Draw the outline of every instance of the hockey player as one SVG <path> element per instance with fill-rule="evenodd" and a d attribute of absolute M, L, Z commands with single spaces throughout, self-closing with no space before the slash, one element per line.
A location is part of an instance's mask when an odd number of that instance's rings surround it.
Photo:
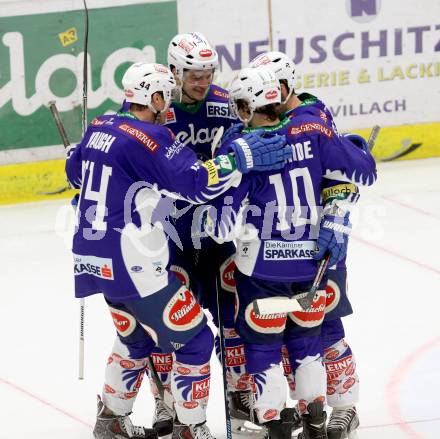
<path fill-rule="evenodd" d="M 244 143 L 231 145 L 233 153 L 200 163 L 194 153 L 183 145 L 168 128 L 154 123 L 167 111 L 175 84 L 174 77 L 167 67 L 158 64 L 136 63 L 127 70 L 122 80 L 129 111 L 112 115 L 105 115 L 92 120 L 81 143 L 69 153 L 65 171 L 72 185 L 81 189 L 77 211 L 77 225 L 73 241 L 75 288 L 76 298 L 103 292 L 117 330 L 117 338 L 107 364 L 104 389 L 98 404 L 98 414 L 93 436 L 98 439 L 125 438 L 154 438 L 154 431 L 132 426 L 129 416 L 145 370 L 147 358 L 156 343 L 166 353 L 174 352 L 175 360 L 172 372 L 171 385 L 178 421 L 187 428 L 195 439 L 209 439 L 211 435 L 205 423 L 210 374 L 209 362 L 213 345 L 213 337 L 201 308 L 190 290 L 181 284 L 169 267 L 168 239 L 176 238 L 169 220 L 171 203 L 161 194 L 171 194 L 191 202 L 205 202 L 220 194 L 244 172 L 261 167 L 281 166 L 286 150 L 282 141 L 245 136 Z M 269 152 L 266 144 L 273 144 Z"/>
<path fill-rule="evenodd" d="M 335 233 L 329 228 L 322 228 L 318 242 L 319 252 L 314 257 L 322 258 L 327 248 L 333 245 L 341 253 L 330 261 L 328 275 L 326 313 L 322 327 L 322 337 L 324 352 L 324 361 L 327 371 L 327 404 L 333 408 L 327 429 L 328 437 L 332 439 L 340 439 L 345 437 L 355 430 L 359 424 L 356 408 L 359 394 L 359 380 L 356 370 L 356 362 L 350 346 L 344 341 L 345 333 L 341 318 L 353 312 L 346 291 L 347 280 L 346 255 L 348 240 L 348 235 L 338 244 L 335 239 Z M 282 103 L 279 109 L 288 117 L 294 117 L 298 115 L 312 115 L 320 118 L 322 123 L 337 132 L 333 118 L 326 105 L 314 96 L 306 93 L 295 95 L 294 82 L 295 66 L 288 56 L 280 52 L 268 52 L 255 58 L 250 65 L 254 67 L 264 65 L 271 69 L 280 81 Z M 338 216 L 348 227 L 350 210 L 359 198 L 357 186 L 329 180 L 322 191 L 322 201 L 328 214 Z M 350 134 L 351 141 L 363 141 Z"/>
<path fill-rule="evenodd" d="M 280 120 L 278 105 L 281 101 L 280 83 L 271 70 L 263 67 L 243 69 L 231 86 L 230 93 L 232 101 L 246 126 L 241 133 L 262 129 L 268 132 L 285 134 L 294 152 L 294 160 L 281 171 L 245 175 L 238 188 L 231 188 L 224 195 L 224 206 L 219 205 L 220 198 L 215 204 L 217 223 L 211 226 L 212 232 L 219 240 L 237 239 L 237 245 L 235 277 L 239 304 L 236 327 L 244 341 L 248 372 L 252 374 L 255 388 L 255 398 L 253 403 L 259 422 L 267 425 L 270 437 L 289 438 L 291 425 L 280 420 L 280 413 L 285 403 L 285 381 L 279 365 L 282 344 L 287 345 L 296 380 L 296 393 L 300 401 L 304 439 L 326 438 L 324 403 L 326 390 L 325 375 L 322 364 L 322 348 L 320 334 L 320 325 L 324 317 L 325 301 L 324 281 L 312 306 L 298 318 L 287 320 L 286 312 L 269 315 L 256 315 L 251 304 L 256 297 L 289 296 L 310 289 L 317 265 L 314 256 L 321 208 L 320 194 L 325 178 L 337 178 L 342 181 L 362 185 L 372 184 L 376 178 L 374 158 L 367 152 L 359 149 L 346 139 L 339 136 L 318 117 L 306 114 Z M 332 224 L 342 236 L 347 228 L 324 210 L 320 226 Z M 238 222 L 239 233 L 232 234 Z"/>
<path fill-rule="evenodd" d="M 172 270 L 194 291 L 204 308 L 209 309 L 218 328 L 217 288 L 223 314 L 226 351 L 225 355 L 227 368 L 229 405 L 234 432 L 254 432 L 259 430 L 246 428 L 243 418 L 250 409 L 246 406 L 249 385 L 245 373 L 245 360 L 242 343 L 234 328 L 234 308 L 235 286 L 233 278 L 235 245 L 231 242 L 218 244 L 208 237 L 201 237 L 197 229 L 196 210 L 183 201 L 178 201 L 175 226 L 181 242 L 171 242 Z M 228 100 L 228 92 L 212 83 L 218 63 L 218 56 L 215 49 L 200 32 L 177 34 L 170 42 L 168 50 L 168 63 L 178 84 L 174 98 L 166 115 L 165 123 L 182 143 L 194 151 L 200 160 L 207 160 L 213 157 L 212 142 L 219 129 L 226 128 L 239 121 L 230 111 Z M 165 408 L 161 398 L 155 397 L 154 425 L 163 435 L 172 431 L 172 415 Z M 173 358 L 155 349 L 152 357 L 164 387 L 169 388 Z M 157 396 L 154 380 L 150 385 Z M 217 351 L 219 349 L 218 336 L 216 338 Z"/>

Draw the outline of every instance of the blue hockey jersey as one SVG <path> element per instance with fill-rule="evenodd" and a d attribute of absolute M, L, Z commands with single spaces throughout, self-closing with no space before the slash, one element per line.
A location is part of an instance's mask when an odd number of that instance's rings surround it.
<path fill-rule="evenodd" d="M 329 179 L 361 185 L 372 185 L 376 179 L 376 169 L 373 157 L 361 150 L 345 139 L 337 135 L 333 129 L 319 118 L 308 114 L 299 114 L 293 118 L 285 118 L 276 126 L 264 128 L 268 133 L 284 134 L 292 147 L 293 159 L 283 170 L 263 173 L 252 172 L 244 176 L 239 187 L 230 189 L 212 204 L 217 210 L 211 212 L 211 230 L 218 240 L 237 239 L 237 251 L 235 261 L 239 270 L 246 275 L 269 280 L 284 281 L 300 281 L 313 279 L 316 273 L 316 262 L 313 258 L 322 210 L 321 193 L 325 179 Z M 228 145 L 222 145 L 221 151 Z"/>
<path fill-rule="evenodd" d="M 240 122 L 237 118 L 231 114 L 229 104 L 229 93 L 225 90 L 215 85 L 211 85 L 207 94 L 204 100 L 193 105 L 184 104 L 173 102 L 168 110 L 165 123 L 175 134 L 177 139 L 193 150 L 202 161 L 208 160 L 213 157 L 213 153 L 211 149 L 212 142 L 219 127 L 223 126 L 225 130 L 235 123 Z"/>
<path fill-rule="evenodd" d="M 174 133 L 179 140 L 195 152 L 198 158 L 203 161 L 210 159 L 217 153 L 211 149 L 213 138 L 220 127 L 228 128 L 233 124 L 240 121 L 231 114 L 229 104 L 229 92 L 215 85 L 211 85 L 204 100 L 193 105 L 184 104 L 173 102 L 168 110 L 165 123 Z M 210 238 L 200 238 L 196 208 L 177 200 L 177 205 L 175 225 L 180 237 L 183 248 L 203 247 L 215 245 Z"/>
<path fill-rule="evenodd" d="M 332 204 L 336 202 L 344 211 L 349 211 L 356 204 L 359 199 L 359 190 L 355 184 L 327 179 L 324 180 L 321 195 L 321 201 L 324 206 Z M 326 104 L 316 97 L 308 93 L 302 93 L 297 97 L 302 101 L 301 105 L 285 113 L 285 117 L 293 118 L 299 115 L 308 115 L 317 117 L 321 119 L 322 123 L 332 128 L 338 134 L 337 128 L 332 115 Z M 336 268 L 346 268 L 346 258 L 336 263 Z"/>
<path fill-rule="evenodd" d="M 148 296 L 166 286 L 173 275 L 166 268 L 169 261 L 168 238 L 175 239 L 177 233 L 169 219 L 172 209 L 172 200 L 161 195 L 168 194 L 191 203 L 204 203 L 215 197 L 241 176 L 235 169 L 235 162 L 225 155 L 220 162 L 210 160 L 201 164 L 194 153 L 180 142 L 167 127 L 137 120 L 131 113 L 102 116 L 92 120 L 81 143 L 71 151 L 66 163 L 66 172 L 71 185 L 81 188 L 77 214 L 77 225 L 73 240 L 75 291 L 77 298 L 100 292 L 112 300 L 125 300 Z"/>

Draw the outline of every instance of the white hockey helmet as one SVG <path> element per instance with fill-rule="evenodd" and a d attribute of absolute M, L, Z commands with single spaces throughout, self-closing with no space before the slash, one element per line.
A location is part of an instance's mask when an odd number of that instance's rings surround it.
<path fill-rule="evenodd" d="M 285 54 L 281 52 L 275 51 L 270 51 L 262 54 L 254 58 L 250 63 L 250 67 L 254 68 L 259 66 L 264 65 L 271 69 L 275 74 L 279 81 L 284 80 L 288 83 L 287 84 L 289 90 L 289 94 L 283 102 L 284 103 L 287 101 L 294 90 L 295 80 L 294 73 L 295 75 L 295 66 L 292 60 Z"/>
<path fill-rule="evenodd" d="M 229 89 L 230 101 L 232 108 L 241 121 L 245 123 L 249 122 L 252 118 L 254 112 L 257 108 L 265 106 L 269 104 L 279 104 L 281 101 L 281 93 L 279 81 L 271 69 L 264 66 L 252 68 L 248 67 L 241 70 L 231 84 Z M 248 104 L 250 112 L 250 117 L 246 119 L 242 118 L 238 110 L 237 101 L 242 99 Z"/>
<path fill-rule="evenodd" d="M 177 34 L 171 41 L 168 48 L 168 63 L 169 67 L 174 66 L 176 70 L 175 73 L 180 80 L 183 80 L 183 74 L 185 69 L 198 70 L 206 70 L 218 68 L 218 54 L 214 48 L 200 32 L 193 32 L 195 33 Z"/>
<path fill-rule="evenodd" d="M 165 106 L 162 112 L 167 109 L 171 101 L 172 92 L 176 85 L 174 77 L 171 71 L 165 66 L 161 64 L 139 62 L 130 66 L 125 73 L 122 80 L 126 102 L 139 104 L 147 106 L 153 113 L 157 113 L 152 104 L 152 95 L 157 92 L 162 92 L 165 102 Z"/>

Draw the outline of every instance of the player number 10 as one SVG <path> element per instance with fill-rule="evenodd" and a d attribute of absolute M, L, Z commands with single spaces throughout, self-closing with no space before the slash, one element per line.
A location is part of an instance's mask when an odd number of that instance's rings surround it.
<path fill-rule="evenodd" d="M 290 180 L 293 198 L 287 202 L 285 189 L 281 174 L 274 174 L 269 177 L 269 181 L 274 187 L 277 199 L 278 213 L 278 221 L 276 227 L 278 231 L 289 230 L 291 226 L 300 227 L 309 224 L 316 224 L 318 217 L 314 192 L 312 181 L 308 168 L 296 168 L 289 171 Z M 301 200 L 299 196 L 298 183 L 299 178 L 303 179 L 304 194 L 307 206 L 302 206 Z M 291 220 L 287 222 L 287 205 L 293 210 Z M 310 217 L 307 216 L 309 210 Z"/>

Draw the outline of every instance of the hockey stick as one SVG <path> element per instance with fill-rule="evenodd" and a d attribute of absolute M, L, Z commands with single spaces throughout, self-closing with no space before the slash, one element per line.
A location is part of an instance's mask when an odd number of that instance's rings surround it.
<path fill-rule="evenodd" d="M 222 126 L 220 126 L 216 132 L 213 139 L 211 147 L 211 157 L 214 158 L 215 151 L 223 135 L 224 131 L 224 127 Z"/>
<path fill-rule="evenodd" d="M 253 310 L 258 315 L 285 312 L 303 311 L 309 308 L 313 302 L 314 297 L 327 267 L 330 255 L 327 255 L 320 263 L 311 290 L 305 293 L 295 296 L 291 298 L 278 296 L 253 300 Z M 376 125 L 372 129 L 367 144 L 370 152 L 373 148 L 380 130 L 380 126 Z"/>
<path fill-rule="evenodd" d="M 226 357 L 225 355 L 226 351 L 224 335 L 224 323 L 223 314 L 220 307 L 220 298 L 219 277 L 217 274 L 216 279 L 216 296 L 217 306 L 218 326 L 219 324 L 218 330 L 220 346 L 220 360 L 222 368 L 223 385 L 224 405 L 225 409 L 226 427 L 226 439 L 232 439 L 232 427 L 230 414 L 229 409 L 229 405 L 227 395 L 227 378 Z"/>
<path fill-rule="evenodd" d="M 88 9 L 87 5 L 86 0 L 83 0 L 84 10 L 85 29 L 84 32 L 84 43 L 83 66 L 83 85 L 82 108 L 82 134 L 84 135 L 86 131 L 87 127 L 87 105 L 88 83 L 88 44 L 89 24 L 89 20 Z"/>
<path fill-rule="evenodd" d="M 367 143 L 368 147 L 370 151 L 372 150 L 374 146 L 381 127 L 378 125 L 373 126 L 373 127 L 368 140 Z"/>
<path fill-rule="evenodd" d="M 71 145 L 67 137 L 67 135 L 59 113 L 55 101 L 50 101 L 49 103 L 49 107 L 59 133 L 62 140 L 64 146 L 67 151 L 70 149 Z"/>
<path fill-rule="evenodd" d="M 78 353 L 79 357 L 78 362 L 78 379 L 84 379 L 84 330 L 85 300 L 84 298 L 80 298 L 80 310 L 79 345 L 79 349 Z M 71 147 L 71 145 L 69 141 L 63 124 L 59 113 L 55 101 L 49 101 L 49 107 L 64 146 L 67 152 L 68 152 Z M 65 190 L 70 189 L 70 184 L 68 187 L 58 191 L 59 194 Z"/>
<path fill-rule="evenodd" d="M 258 315 L 278 313 L 284 313 L 298 311 L 303 311 L 309 308 L 313 302 L 315 296 L 327 267 L 330 255 L 327 255 L 319 264 L 317 273 L 313 282 L 311 289 L 307 292 L 293 296 L 292 298 L 279 296 L 257 299 L 253 301 L 253 310 Z"/>
<path fill-rule="evenodd" d="M 89 21 L 88 10 L 86 0 L 83 0 L 84 10 L 85 29 L 84 32 L 84 44 L 83 67 L 83 92 L 82 115 L 82 133 L 84 137 L 87 127 L 87 102 L 88 80 L 88 43 Z M 85 299 L 80 297 L 80 323 L 79 346 L 79 370 L 78 377 L 80 380 L 84 379 L 84 338 L 85 316 Z"/>
<path fill-rule="evenodd" d="M 49 105 L 49 109 L 55 122 L 57 128 L 61 139 L 67 153 L 71 146 L 71 145 L 67 137 L 67 135 L 59 113 L 55 101 L 51 101 L 47 104 Z M 64 192 L 72 188 L 69 183 L 68 185 L 56 190 L 47 192 L 38 192 L 39 195 L 55 195 Z"/>
<path fill-rule="evenodd" d="M 79 337 L 79 349 L 78 353 L 79 357 L 78 370 L 78 379 L 84 379 L 84 328 L 85 306 L 85 299 L 81 297 L 80 302 L 80 314 Z M 49 108 L 53 117 L 61 138 L 64 146 L 68 152 L 71 146 L 71 145 L 68 139 L 66 132 L 56 105 L 56 101 L 49 101 Z M 70 185 L 69 187 L 66 189 L 70 189 Z"/>
<path fill-rule="evenodd" d="M 166 407 L 170 409 L 170 414 L 174 413 L 173 412 L 173 398 L 171 394 L 164 386 L 159 376 L 154 364 L 151 354 L 148 358 L 149 367 L 151 374 L 153 380 L 159 393 L 160 399 L 165 403 Z"/>

